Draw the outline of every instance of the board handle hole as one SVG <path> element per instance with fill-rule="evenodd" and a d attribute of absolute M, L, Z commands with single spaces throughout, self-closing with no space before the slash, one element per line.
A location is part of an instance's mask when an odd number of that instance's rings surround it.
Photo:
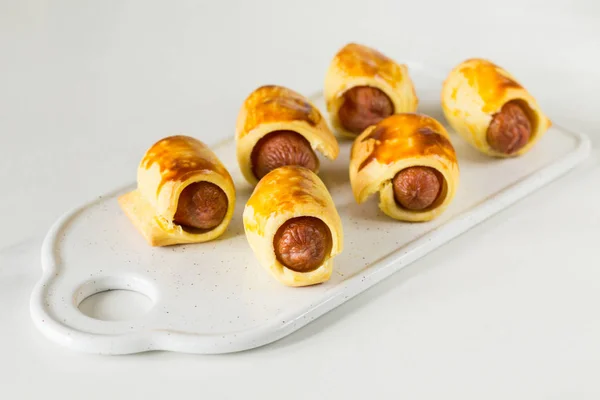
<path fill-rule="evenodd" d="M 135 320 L 148 313 L 155 306 L 156 292 L 154 286 L 145 280 L 138 277 L 104 277 L 87 281 L 79 287 L 74 296 L 74 305 L 85 315 L 94 319 L 106 321 L 114 321 Z"/>

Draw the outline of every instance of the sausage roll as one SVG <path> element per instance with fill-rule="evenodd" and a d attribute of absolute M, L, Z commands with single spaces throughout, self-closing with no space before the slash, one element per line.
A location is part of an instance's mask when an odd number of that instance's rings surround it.
<path fill-rule="evenodd" d="M 390 217 L 400 220 L 417 222 L 430 220 L 441 214 L 453 199 L 459 180 L 459 171 L 455 151 L 443 126 L 433 118 L 420 114 L 406 113 L 393 115 L 368 128 L 355 140 L 351 151 L 350 172 L 351 185 L 356 201 L 361 204 L 372 194 L 379 191 L 381 210 Z"/>
<path fill-rule="evenodd" d="M 334 128 L 338 132 L 347 137 L 354 138 L 361 133 L 369 126 L 394 113 L 416 112 L 418 101 L 413 83 L 409 75 L 406 65 L 398 64 L 378 51 L 359 44 L 351 43 L 341 49 L 335 56 L 330 65 L 326 76 L 324 93 L 328 111 Z"/>
<path fill-rule="evenodd" d="M 280 86 L 270 85 L 257 88 L 245 101 L 238 116 L 236 130 L 237 157 L 241 171 L 248 182 L 254 185 L 272 169 L 286 165 L 300 165 L 318 173 L 319 161 L 314 150 L 318 150 L 329 159 L 336 159 L 339 152 L 338 143 L 319 111 L 309 100 L 292 90 Z"/>
<path fill-rule="evenodd" d="M 316 174 L 306 168 L 297 166 L 285 166 L 269 172 L 256 186 L 245 207 L 243 221 L 247 239 L 259 262 L 277 279 L 287 286 L 306 286 L 323 282 L 329 279 L 333 269 L 333 258 L 343 250 L 343 234 L 341 221 L 331 197 L 326 187 Z"/>
<path fill-rule="evenodd" d="M 120 197 L 119 202 L 121 207 L 138 230 L 152 246 L 163 246 L 175 244 L 204 242 L 217 238 L 225 231 L 233 215 L 235 204 L 235 189 L 231 176 L 214 153 L 202 142 L 187 136 L 171 136 L 158 141 L 147 151 L 139 165 L 137 173 L 137 189 Z"/>
<path fill-rule="evenodd" d="M 480 59 L 471 59 L 462 63 L 452 70 L 443 85 L 441 98 L 443 111 L 452 128 L 478 150 L 490 156 L 503 157 L 517 156 L 525 153 L 538 141 L 551 125 L 551 121 L 544 115 L 536 101 L 516 80 L 513 76 L 500 67 L 486 60 Z"/>

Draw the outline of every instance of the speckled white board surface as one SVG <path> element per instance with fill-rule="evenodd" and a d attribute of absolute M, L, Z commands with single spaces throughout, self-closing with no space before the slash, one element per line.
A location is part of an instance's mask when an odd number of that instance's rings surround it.
<path fill-rule="evenodd" d="M 545 184 L 557 178 L 584 159 L 590 150 L 587 137 L 554 126 L 530 152 L 519 159 L 498 160 L 481 155 L 449 129 L 458 156 L 461 173 L 461 181 L 454 201 L 442 216 L 428 223 L 410 224 L 389 219 L 378 209 L 376 196 L 362 206 L 355 203 L 349 186 L 348 167 L 350 142 L 341 141 L 340 157 L 334 162 L 322 159 L 320 176 L 331 192 L 343 222 L 345 239 L 344 252 L 335 258 L 334 271 L 330 281 L 320 285 L 302 288 L 289 288 L 278 283 L 258 264 L 245 239 L 241 218 L 243 207 L 251 192 L 239 171 L 235 157 L 235 143 L 231 139 L 213 148 L 230 171 L 236 184 L 237 200 L 235 215 L 226 233 L 216 241 L 200 244 L 155 248 L 149 247 L 117 205 L 116 197 L 134 187 L 124 188 L 105 194 L 60 218 L 48 232 L 42 248 L 42 276 L 31 295 L 31 313 L 36 326 L 50 339 L 72 349 L 98 354 L 120 354 L 159 350 L 199 353 L 223 353 L 243 350 L 267 344 L 291 333 Z M 148 313 L 135 319 L 123 321 L 106 321 L 90 318 L 79 311 L 78 305 L 90 295 L 110 289 L 126 289 L 141 292 L 155 303 Z M 409 64 L 420 100 L 419 110 L 445 123 L 438 103 L 443 74 L 418 64 Z M 323 99 L 316 95 L 315 102 L 324 111 Z"/>

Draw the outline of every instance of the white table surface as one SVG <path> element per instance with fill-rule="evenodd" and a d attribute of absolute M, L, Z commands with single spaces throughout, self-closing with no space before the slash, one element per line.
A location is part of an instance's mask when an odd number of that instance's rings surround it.
<path fill-rule="evenodd" d="M 363 1 L 206 1 L 153 4 L 149 2 L 0 0 L 0 218 L 0 399 L 56 398 L 72 399 L 140 398 L 149 399 L 202 398 L 276 398 L 537 399 L 591 399 L 600 397 L 600 140 L 600 4 L 595 0 L 566 1 L 438 2 Z M 75 353 L 51 343 L 34 328 L 28 310 L 30 292 L 41 273 L 38 251 L 44 234 L 58 215 L 82 202 L 134 180 L 136 164 L 147 146 L 164 135 L 185 132 L 212 143 L 233 134 L 235 117 L 245 96 L 258 85 L 277 82 L 308 94 L 321 88 L 327 65 L 337 49 L 350 40 L 372 45 L 396 59 L 428 62 L 447 69 L 468 57 L 485 56 L 508 68 L 533 93 L 556 124 L 591 134 L 593 153 L 582 166 L 285 339 L 257 350 L 222 356 L 202 356 L 155 352 L 131 356 L 105 357 Z"/>

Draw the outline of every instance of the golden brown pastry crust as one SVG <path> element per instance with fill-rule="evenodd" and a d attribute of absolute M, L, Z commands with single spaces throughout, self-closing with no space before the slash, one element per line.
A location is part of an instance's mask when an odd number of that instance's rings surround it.
<path fill-rule="evenodd" d="M 213 152 L 203 143 L 191 137 L 179 135 L 165 138 L 154 144 L 145 154 L 138 168 L 137 179 L 137 189 L 120 197 L 119 202 L 124 211 L 139 231 L 152 246 L 164 246 L 173 244 L 205 242 L 221 235 L 226 229 L 232 217 L 235 206 L 235 189 L 231 176 Z M 198 229 L 184 228 L 172 221 L 177 210 L 179 195 L 188 185 L 201 181 L 210 182 L 220 187 L 228 198 L 228 211 L 221 223 L 213 229 L 204 231 Z"/>
<path fill-rule="evenodd" d="M 316 174 L 306 168 L 295 166 L 288 166 L 274 169 L 261 179 L 247 203 L 244 210 L 243 219 L 246 236 L 251 247 L 262 266 L 269 270 L 274 277 L 284 284 L 290 286 L 304 286 L 320 283 L 329 279 L 333 269 L 333 257 L 341 252 L 343 247 L 343 232 L 340 218 L 332 199 L 326 187 Z M 293 218 L 306 216 L 320 218 L 328 227 L 332 236 L 332 249 L 330 255 L 319 268 L 305 273 L 297 272 L 287 268 L 277 260 L 273 243 L 276 232 L 285 222 Z"/>
<path fill-rule="evenodd" d="M 379 89 L 385 93 L 393 103 L 395 113 L 416 112 L 418 101 L 413 83 L 409 75 L 407 66 L 403 64 L 398 64 L 378 51 L 360 44 L 350 43 L 344 47 L 336 54 L 329 67 L 325 81 L 325 98 L 332 125 L 336 131 L 347 137 L 353 138 L 358 135 L 346 130 L 341 124 L 338 117 L 338 112 L 344 101 L 343 96 L 345 92 L 354 87 L 361 86 L 370 86 Z"/>
<path fill-rule="evenodd" d="M 281 86 L 267 85 L 256 89 L 245 101 L 238 116 L 236 128 L 236 141 L 238 162 L 243 175 L 250 184 L 255 185 L 258 181 L 252 170 L 251 153 L 258 141 L 267 134 L 275 131 L 288 130 L 296 132 L 308 140 L 313 150 L 317 150 L 330 159 L 336 159 L 339 153 L 339 147 L 336 139 L 328 127 L 326 122 L 318 110 L 307 98 L 292 90 Z"/>
<path fill-rule="evenodd" d="M 537 102 L 510 73 L 489 61 L 482 59 L 469 59 L 456 67 L 451 71 L 444 83 L 441 96 L 442 106 L 445 116 L 452 128 L 474 147 L 487 155 L 499 157 L 511 157 L 523 154 L 530 150 L 552 124 L 541 110 Z M 487 131 L 493 116 L 501 110 L 503 105 L 511 101 L 516 101 L 525 111 L 532 125 L 531 135 L 527 144 L 519 150 L 511 154 L 505 154 L 494 150 L 487 141 Z"/>
<path fill-rule="evenodd" d="M 368 128 L 356 138 L 351 151 L 350 178 L 353 192 L 357 203 L 363 203 L 371 195 L 380 192 L 380 207 L 383 212 L 395 219 L 407 221 L 428 221 L 442 213 L 452 200 L 459 182 L 459 170 L 455 152 L 447 132 L 439 122 L 432 118 L 422 114 L 407 113 L 393 115 Z M 415 166 L 430 167 L 436 169 L 444 178 L 442 190 L 437 200 L 429 208 L 419 211 L 412 211 L 399 207 L 394 198 L 392 180 L 397 173 L 406 168 Z"/>

